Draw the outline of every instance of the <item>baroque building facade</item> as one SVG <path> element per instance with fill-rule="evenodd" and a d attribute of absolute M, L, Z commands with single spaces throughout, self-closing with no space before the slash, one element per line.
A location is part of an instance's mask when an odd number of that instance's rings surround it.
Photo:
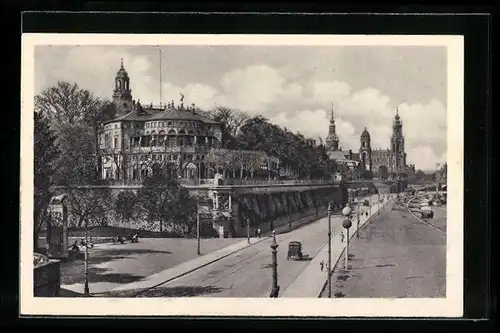
<path fill-rule="evenodd" d="M 152 174 L 155 167 L 169 170 L 172 174 L 182 178 L 192 179 L 209 177 L 209 170 L 203 167 L 206 156 L 212 148 L 220 148 L 222 139 L 221 124 L 209 118 L 196 113 L 193 107 L 184 107 L 183 98 L 177 107 L 173 101 L 163 106 L 156 107 L 152 105 L 144 106 L 138 101 L 133 99 L 130 87 L 130 79 L 122 61 L 121 66 L 116 75 L 113 99 L 117 112 L 117 117 L 102 124 L 99 133 L 99 149 L 101 160 L 102 179 L 126 180 L 130 182 L 139 181 L 145 176 Z"/>
<path fill-rule="evenodd" d="M 146 176 L 150 176 L 157 170 L 166 171 L 170 176 L 188 180 L 213 179 L 217 171 L 230 176 L 224 162 L 231 159 L 235 154 L 239 155 L 240 174 L 253 174 L 254 169 L 267 170 L 269 175 L 279 169 L 279 160 L 261 152 L 245 151 L 233 151 L 223 148 L 222 135 L 222 124 L 199 113 L 193 106 L 184 106 L 184 97 L 181 93 L 181 100 L 177 105 L 172 101 L 160 106 L 144 105 L 133 99 L 130 78 L 122 63 L 114 79 L 113 102 L 117 111 L 115 118 L 101 124 L 98 135 L 101 178 L 126 183 L 140 183 Z"/>
<path fill-rule="evenodd" d="M 372 171 L 376 175 L 380 172 L 381 168 L 386 168 L 388 173 L 398 174 L 402 173 L 411 174 L 415 172 L 415 165 L 408 165 L 406 160 L 407 156 L 405 149 L 405 141 L 403 133 L 403 125 L 397 109 L 392 126 L 392 133 L 390 141 L 390 148 L 387 149 L 373 148 L 371 142 L 371 137 L 366 126 L 360 136 L 360 144 L 358 153 L 353 153 L 352 150 L 347 151 L 343 151 L 339 145 L 339 139 L 336 133 L 334 114 L 333 116 L 333 109 L 328 134 L 326 138 L 326 146 L 328 154 L 330 158 L 340 164 L 345 164 L 352 168 L 360 165 L 366 170 Z"/>

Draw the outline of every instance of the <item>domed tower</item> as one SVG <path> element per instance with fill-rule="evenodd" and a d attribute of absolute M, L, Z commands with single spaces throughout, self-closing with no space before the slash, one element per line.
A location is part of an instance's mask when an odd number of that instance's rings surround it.
<path fill-rule="evenodd" d="M 399 115 L 399 111 L 397 107 L 393 123 L 393 132 L 391 138 L 391 154 L 393 158 L 393 167 L 396 172 L 401 170 L 405 168 L 406 162 L 406 155 L 404 145 L 404 138 L 402 128 L 402 122 Z"/>
<path fill-rule="evenodd" d="M 371 170 L 372 166 L 371 151 L 371 140 L 369 132 L 368 132 L 366 127 L 365 126 L 364 130 L 361 135 L 360 140 L 360 149 L 359 154 L 361 163 L 363 167 L 367 170 Z"/>
<path fill-rule="evenodd" d="M 123 59 L 121 59 L 121 66 L 116 75 L 115 80 L 115 88 L 113 94 L 113 101 L 119 109 L 126 107 L 132 108 L 132 98 L 130 86 L 130 79 L 127 72 L 124 68 L 123 63 Z"/>
<path fill-rule="evenodd" d="M 339 139 L 336 133 L 336 129 L 334 115 L 333 107 L 332 105 L 332 110 L 329 128 L 329 131 L 325 141 L 326 145 L 326 150 L 329 151 L 337 151 L 339 148 Z"/>

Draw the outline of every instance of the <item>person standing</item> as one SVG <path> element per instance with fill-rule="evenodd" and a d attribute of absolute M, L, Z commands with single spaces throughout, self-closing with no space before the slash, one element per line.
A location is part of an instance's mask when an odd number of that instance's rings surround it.
<path fill-rule="evenodd" d="M 261 228 L 258 228 L 257 231 L 257 237 L 260 238 L 261 236 Z"/>
<path fill-rule="evenodd" d="M 322 273 L 324 269 L 324 262 L 323 259 L 320 263 L 320 267 Z"/>

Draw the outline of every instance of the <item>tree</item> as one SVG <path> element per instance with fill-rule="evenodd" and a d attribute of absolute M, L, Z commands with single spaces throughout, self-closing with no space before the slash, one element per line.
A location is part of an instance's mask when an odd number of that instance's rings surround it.
<path fill-rule="evenodd" d="M 178 230 L 192 230 L 193 222 L 195 219 L 196 205 L 193 198 L 189 194 L 187 189 L 179 185 L 176 179 L 168 177 L 161 173 L 154 174 L 150 177 L 146 177 L 140 190 L 137 195 L 140 201 L 139 203 L 142 209 L 146 214 L 148 221 L 152 224 L 159 223 L 160 234 L 163 234 L 165 224 L 169 224 Z"/>
<path fill-rule="evenodd" d="M 380 165 L 378 169 L 378 177 L 383 180 L 387 180 L 389 177 L 389 172 L 387 166 L 383 165 Z"/>
<path fill-rule="evenodd" d="M 47 88 L 35 97 L 35 110 L 44 113 L 50 121 L 52 128 L 56 130 L 58 137 L 64 137 L 71 138 L 74 143 L 77 139 L 82 140 L 78 145 L 86 145 L 92 147 L 92 153 L 88 153 L 87 159 L 91 156 L 94 161 L 95 174 L 101 175 L 101 164 L 98 147 L 98 136 L 100 127 L 102 123 L 115 117 L 117 111 L 114 104 L 110 102 L 106 102 L 94 96 L 90 91 L 82 89 L 75 83 L 71 83 L 59 81 L 55 86 Z M 61 151 L 70 155 L 76 153 L 71 151 L 66 151 L 64 144 L 66 138 L 62 141 Z M 87 128 L 89 135 L 85 138 L 80 135 L 84 128 Z M 72 138 L 72 131 L 76 126 L 78 133 L 76 138 Z M 93 141 L 91 144 L 86 141 Z"/>
<path fill-rule="evenodd" d="M 102 171 L 101 168 L 101 157 L 99 147 L 99 132 L 103 123 L 116 117 L 117 111 L 115 103 L 111 102 L 105 102 L 98 100 L 91 103 L 95 103 L 95 107 L 89 107 L 83 118 L 84 122 L 92 128 L 94 137 L 94 145 L 96 149 L 96 153 L 97 173 L 100 175 Z"/>
<path fill-rule="evenodd" d="M 35 111 L 42 112 L 47 116 L 54 125 L 71 125 L 83 122 L 89 118 L 93 114 L 97 114 L 96 110 L 101 109 L 103 105 L 102 101 L 94 96 L 90 91 L 82 89 L 75 83 L 71 83 L 59 81 L 55 86 L 47 88 L 35 97 Z"/>
<path fill-rule="evenodd" d="M 68 213 L 74 218 L 72 226 L 79 228 L 86 228 L 97 226 L 102 226 L 107 224 L 107 213 L 109 213 L 112 207 L 109 205 L 110 199 L 110 191 L 106 189 L 99 190 L 86 188 L 74 187 L 66 189 L 69 193 L 68 209 Z"/>
<path fill-rule="evenodd" d="M 94 144 L 92 129 L 87 126 L 79 124 L 63 125 L 59 128 L 57 141 L 58 147 L 61 152 L 57 163 L 58 165 L 56 176 L 57 183 L 60 185 L 86 185 L 94 183 L 98 179 L 97 168 L 97 162 L 95 158 L 95 154 L 96 148 Z"/>
<path fill-rule="evenodd" d="M 138 199 L 135 193 L 131 191 L 124 191 L 119 193 L 114 203 L 115 212 L 119 217 L 123 225 L 130 220 L 134 215 L 136 211 L 137 201 Z"/>
<path fill-rule="evenodd" d="M 44 222 L 47 209 L 50 203 L 51 195 L 50 187 L 54 184 L 53 178 L 56 166 L 55 163 L 60 153 L 55 144 L 56 138 L 51 128 L 48 120 L 41 112 L 35 112 L 34 115 L 34 230 L 34 249 L 37 250 L 37 245 L 39 233 Z"/>
<path fill-rule="evenodd" d="M 213 119 L 222 123 L 223 123 L 225 128 L 230 135 L 236 136 L 238 130 L 244 122 L 250 118 L 248 114 L 240 110 L 234 110 L 229 108 L 223 107 L 218 107 L 212 111 L 212 115 Z"/>

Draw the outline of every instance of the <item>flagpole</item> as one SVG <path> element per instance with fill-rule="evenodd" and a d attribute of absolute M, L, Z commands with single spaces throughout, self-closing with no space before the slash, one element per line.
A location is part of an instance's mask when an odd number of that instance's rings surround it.
<path fill-rule="evenodd" d="M 162 71 L 162 52 L 160 47 L 158 45 L 159 56 L 160 74 L 160 109 L 162 105 Z"/>

